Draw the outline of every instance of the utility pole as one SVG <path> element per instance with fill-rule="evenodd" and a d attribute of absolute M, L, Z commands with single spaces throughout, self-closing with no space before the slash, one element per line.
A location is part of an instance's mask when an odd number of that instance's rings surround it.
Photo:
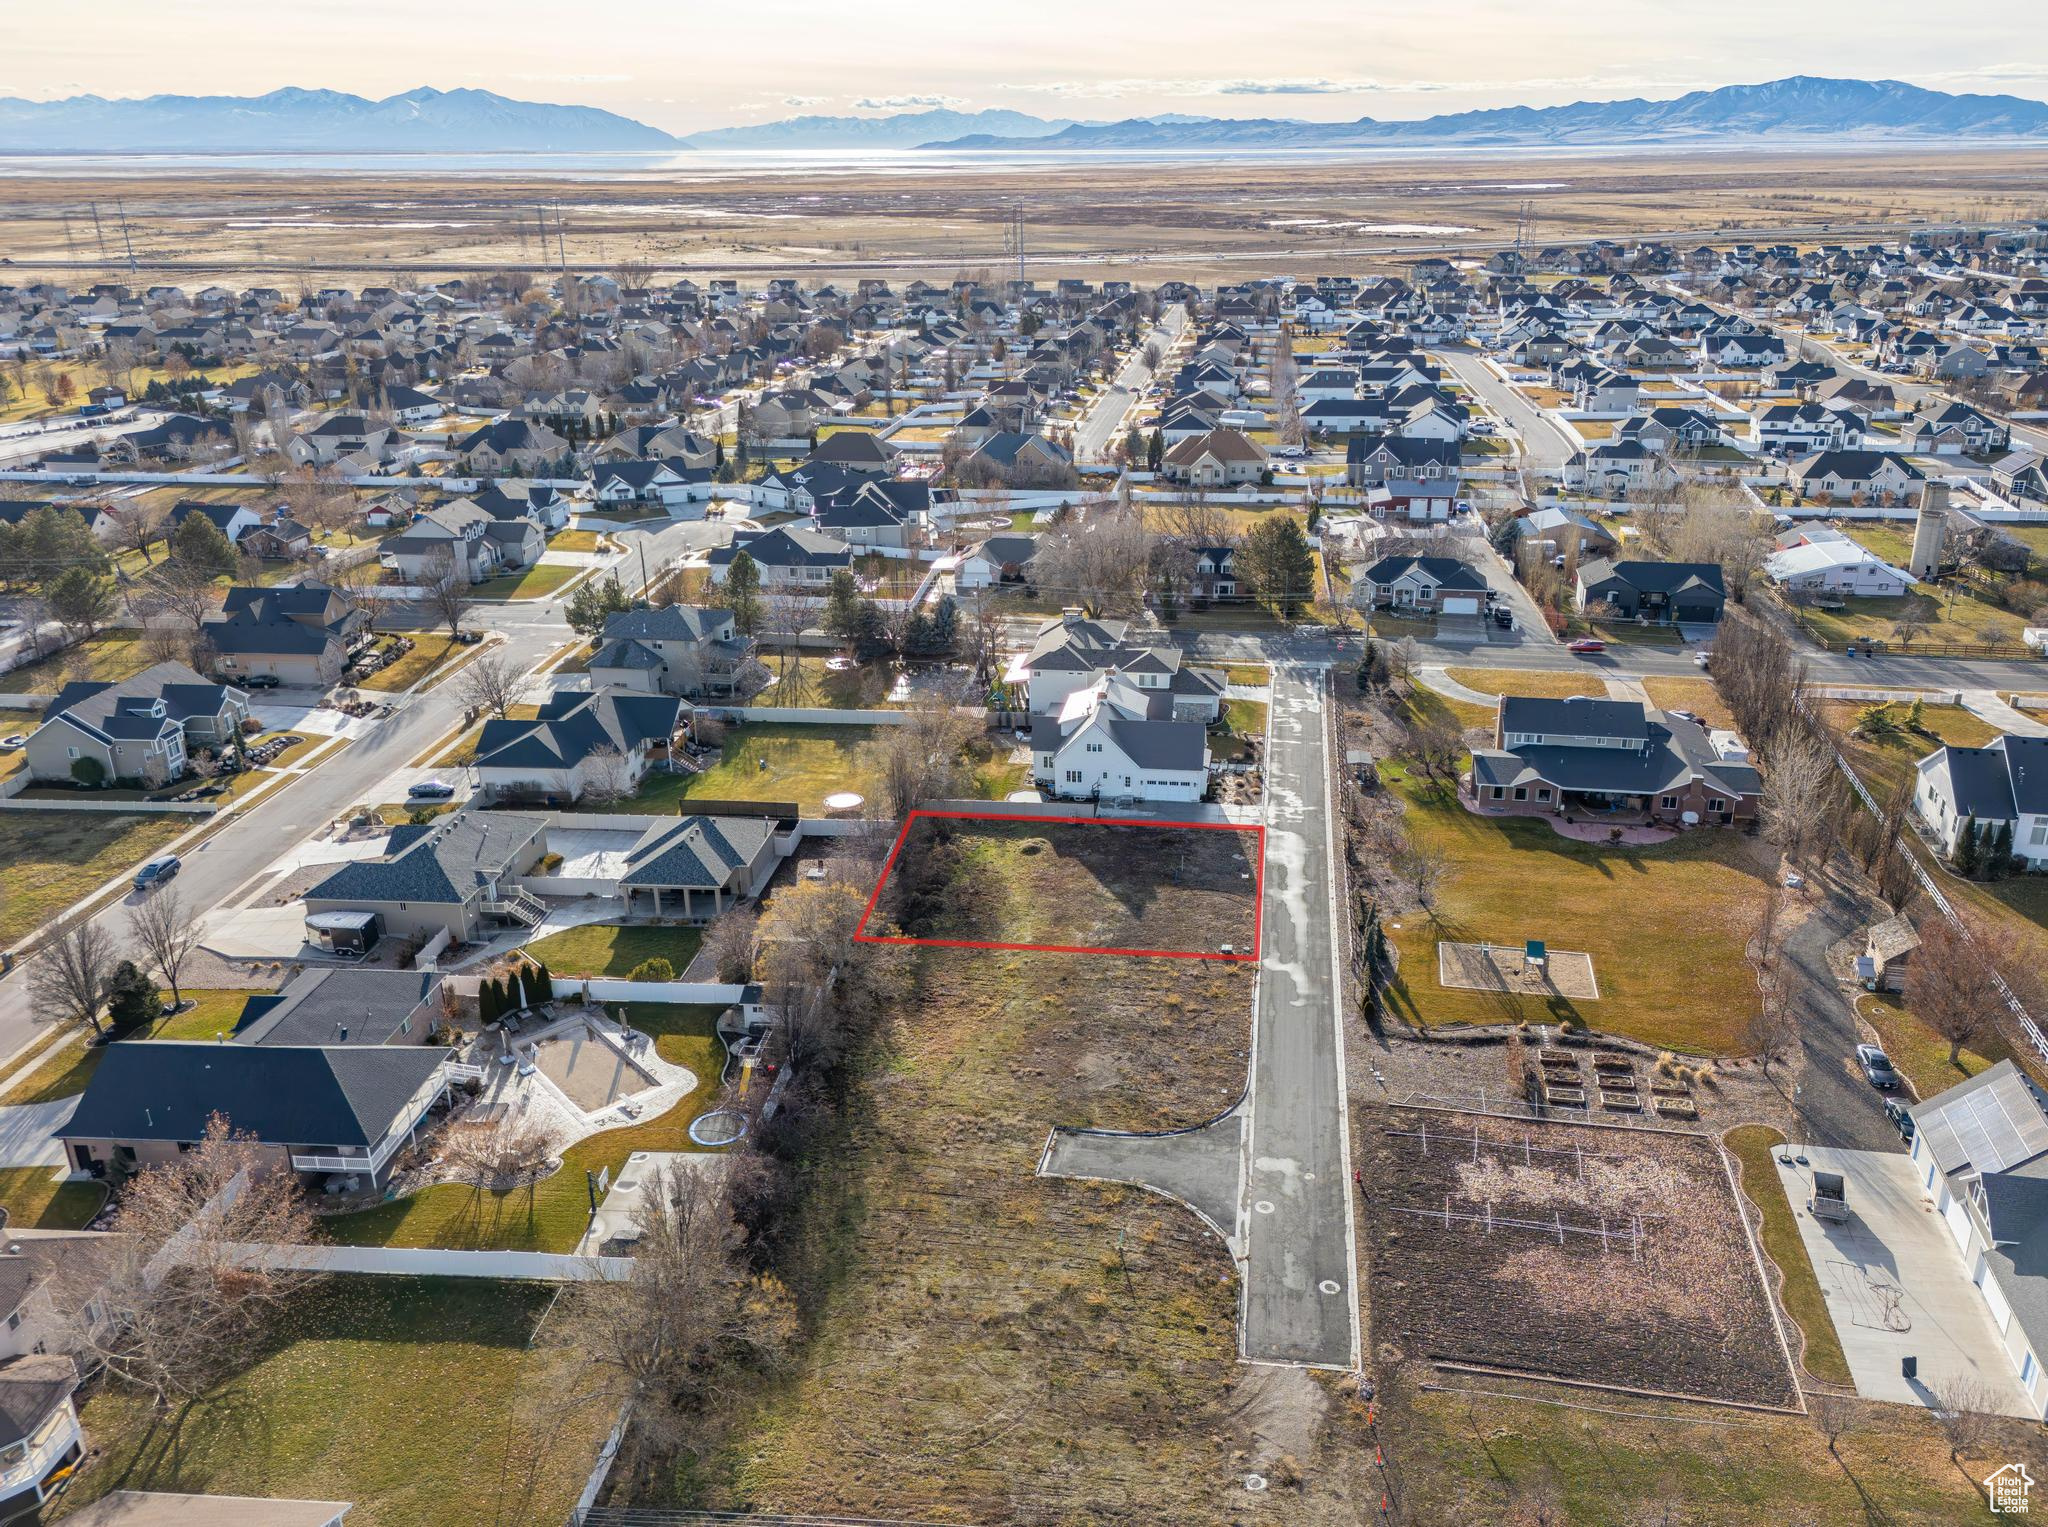
<path fill-rule="evenodd" d="M 103 227 L 95 199 L 90 205 L 98 246 L 100 261 L 104 264 L 107 259 L 107 253 Z"/>
<path fill-rule="evenodd" d="M 121 199 L 117 198 L 117 212 L 120 218 L 122 236 L 126 253 L 128 268 L 131 274 L 135 273 L 137 267 L 128 224 L 125 214 L 125 207 Z"/>
<path fill-rule="evenodd" d="M 561 278 L 566 292 L 567 271 L 562 209 L 559 201 L 555 204 L 556 222 L 556 229 Z"/>

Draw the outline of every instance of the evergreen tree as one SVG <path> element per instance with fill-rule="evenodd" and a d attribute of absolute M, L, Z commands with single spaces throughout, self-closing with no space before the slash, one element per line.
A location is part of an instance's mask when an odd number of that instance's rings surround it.
<path fill-rule="evenodd" d="M 1235 562 L 1256 597 L 1283 620 L 1291 620 L 1314 599 L 1314 559 L 1301 526 L 1295 519 L 1275 517 L 1260 524 L 1241 546 Z"/>
<path fill-rule="evenodd" d="M 544 963 L 535 961 L 530 967 L 528 981 L 529 998 L 536 1006 L 551 1001 L 555 998 L 551 972 Z"/>
<path fill-rule="evenodd" d="M 108 1027 L 118 1033 L 153 1023 L 161 1014 L 162 1008 L 158 987 L 133 960 L 122 960 L 115 968 L 108 985 L 106 995 Z"/>
<path fill-rule="evenodd" d="M 1978 822 L 1975 816 L 1966 816 L 1959 829 L 1956 844 L 1952 857 L 1952 865 L 1958 873 L 1972 878 L 1979 868 L 1980 851 Z"/>
<path fill-rule="evenodd" d="M 1162 431 L 1156 428 L 1151 432 L 1146 449 L 1147 469 L 1156 474 L 1161 468 L 1165 451 Z"/>
<path fill-rule="evenodd" d="M 746 551 L 738 551 L 727 568 L 725 578 L 718 588 L 718 603 L 733 615 L 735 625 L 744 634 L 751 636 L 758 631 L 763 615 L 763 603 L 760 591 L 760 576 L 758 566 Z"/>
<path fill-rule="evenodd" d="M 615 574 L 605 579 L 585 582 L 572 593 L 564 608 L 565 617 L 572 630 L 587 640 L 599 637 L 609 616 L 631 608 L 632 604 Z"/>
<path fill-rule="evenodd" d="M 863 603 L 856 580 L 850 570 L 840 569 L 833 574 L 828 587 L 822 624 L 827 633 L 843 640 L 852 640 L 859 626 L 861 607 Z"/>
<path fill-rule="evenodd" d="M 236 551 L 218 525 L 203 513 L 190 512 L 180 521 L 171 537 L 171 557 L 187 566 L 212 572 L 217 576 L 231 575 L 239 564 Z"/>
<path fill-rule="evenodd" d="M 932 609 L 930 617 L 930 651 L 936 654 L 949 654 L 954 650 L 959 636 L 958 606 L 951 593 L 941 596 Z"/>
<path fill-rule="evenodd" d="M 2002 821 L 1996 829 L 1987 866 L 1989 878 L 1996 880 L 2004 878 L 2012 872 L 2014 865 L 2014 844 L 2012 823 Z"/>

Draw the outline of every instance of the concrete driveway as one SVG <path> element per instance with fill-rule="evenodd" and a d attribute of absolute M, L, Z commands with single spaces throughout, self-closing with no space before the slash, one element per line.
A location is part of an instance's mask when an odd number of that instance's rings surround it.
<path fill-rule="evenodd" d="M 0 1107 L 0 1168 L 16 1168 L 63 1164 L 63 1148 L 51 1135 L 68 1121 L 81 1100 L 76 1095 L 47 1102 Z"/>
<path fill-rule="evenodd" d="M 1901 1154 L 1807 1146 L 1779 1147 L 1774 1159 L 1859 1395 L 1867 1399 L 1928 1406 L 1944 1382 L 1959 1375 L 1980 1382 L 2003 1415 L 2033 1416 L 1982 1297 L 1971 1283 L 1955 1240 L 1925 1198 L 1909 1158 Z M 1851 1217 L 1841 1224 L 1818 1221 L 1806 1208 L 1813 1170 L 1842 1174 Z M 1918 1359 L 1916 1379 L 1903 1378 L 1900 1360 L 1909 1355 Z"/>

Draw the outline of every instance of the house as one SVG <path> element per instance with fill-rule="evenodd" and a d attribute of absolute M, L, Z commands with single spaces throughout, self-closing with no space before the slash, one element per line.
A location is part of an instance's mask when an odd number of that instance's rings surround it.
<path fill-rule="evenodd" d="M 471 502 L 456 500 L 419 514 L 404 530 L 382 542 L 378 560 L 410 584 L 433 584 L 448 576 L 451 570 L 471 583 L 482 582 L 504 571 L 521 569 L 536 564 L 545 550 L 545 538 L 538 524 L 528 519 L 497 519 Z"/>
<path fill-rule="evenodd" d="M 0 1519 L 20 1521 L 62 1484 L 63 1474 L 83 1459 L 84 1439 L 73 1396 L 81 1377 L 70 1352 L 81 1324 L 97 1325 L 105 1318 L 93 1298 L 107 1268 L 108 1237 L 100 1233 L 37 1233 L 9 1238 L 0 1254 L 0 1434 Z"/>
<path fill-rule="evenodd" d="M 273 677 L 285 685 L 325 688 L 339 680 L 352 651 L 368 637 L 371 620 L 369 612 L 326 584 L 309 583 L 291 587 L 235 587 L 228 589 L 221 612 L 202 623 L 202 637 L 215 655 L 214 670 L 237 681 L 259 676 Z"/>
<path fill-rule="evenodd" d="M 531 420 L 507 417 L 483 426 L 458 441 L 453 448 L 470 472 L 480 475 L 534 475 L 568 453 L 568 441 L 547 426 Z"/>
<path fill-rule="evenodd" d="M 1762 791 L 1761 777 L 1739 745 L 1720 743 L 1696 722 L 1652 710 L 1638 701 L 1501 696 L 1491 749 L 1476 749 L 1461 788 L 1475 808 L 1489 814 L 1545 815 L 1592 822 L 1726 825 L 1755 819 Z"/>
<path fill-rule="evenodd" d="M 477 744 L 474 768 L 478 791 L 489 798 L 576 801 L 587 792 L 616 796 L 632 794 L 656 758 L 667 762 L 672 741 L 687 719 L 688 704 L 676 696 L 617 689 L 559 691 L 542 703 L 534 719 L 487 719 Z"/>
<path fill-rule="evenodd" d="M 2010 444 L 2010 427 L 2001 422 L 1992 420 L 1968 405 L 1950 401 L 1908 424 L 1904 432 L 1906 443 L 1914 450 L 1940 455 L 1963 455 L 1985 457 L 2004 452 Z"/>
<path fill-rule="evenodd" d="M 1762 448 L 1788 454 L 1828 449 L 1855 448 L 1862 444 L 1865 425 L 1855 414 L 1819 403 L 1775 404 L 1753 416 L 1753 438 Z"/>
<path fill-rule="evenodd" d="M 73 782 L 81 760 L 97 762 L 102 784 L 136 780 L 153 787 L 173 782 L 187 774 L 192 749 L 220 749 L 238 738 L 249 707 L 247 692 L 230 685 L 208 681 L 183 663 L 165 661 L 119 682 L 78 681 L 65 685 L 44 712 L 41 724 L 29 736 L 23 750 L 32 779 Z"/>
<path fill-rule="evenodd" d="M 1172 719 L 1168 694 L 1139 687 L 1119 673 L 1109 672 L 1067 695 L 1057 709 L 1034 714 L 1031 734 L 1032 776 L 1039 789 L 1057 799 L 1124 799 L 1190 802 L 1200 801 L 1207 792 L 1209 755 L 1206 727 L 1200 721 Z"/>
<path fill-rule="evenodd" d="M 423 945 L 440 937 L 455 943 L 481 942 L 503 927 L 536 926 L 546 910 L 516 884 L 547 852 L 545 818 L 521 813 L 466 810 L 422 824 L 394 828 L 381 855 L 347 863 L 309 890 L 305 898 L 308 930 L 316 943 L 330 936 L 329 914 L 363 914 L 368 945 L 384 934 Z"/>
<path fill-rule="evenodd" d="M 1488 585 L 1481 574 L 1465 563 L 1449 557 L 1405 556 L 1386 557 L 1368 567 L 1353 583 L 1353 601 L 1374 608 L 1404 609 L 1475 617 L 1482 614 L 1488 601 Z"/>
<path fill-rule="evenodd" d="M 1193 548 L 1188 592 L 1190 599 L 1196 602 L 1228 602 L 1246 600 L 1250 596 L 1239 579 L 1235 559 L 1236 547 L 1227 545 Z"/>
<path fill-rule="evenodd" d="M 1981 1295 L 2021 1387 L 2035 1415 L 2048 1416 L 2048 1375 L 2042 1368 L 2048 1349 L 2048 1105 L 2010 1058 L 1908 1109 L 1915 1127 L 1909 1154 L 1936 1214 L 1955 1242 L 1964 1270 Z"/>
<path fill-rule="evenodd" d="M 811 587 L 821 590 L 838 570 L 851 570 L 854 552 L 845 543 L 816 531 L 790 526 L 780 526 L 766 531 L 736 532 L 728 545 L 711 550 L 706 559 L 709 582 L 721 586 L 735 558 L 743 551 L 757 567 L 763 588 Z"/>
<path fill-rule="evenodd" d="M 1074 468 L 1072 458 L 1063 446 L 1043 435 L 1004 431 L 989 435 L 961 465 L 961 472 L 968 481 L 982 475 L 1023 484 L 1064 476 Z"/>
<path fill-rule="evenodd" d="M 1112 674 L 1159 705 L 1162 717 L 1207 722 L 1220 718 L 1226 679 L 1222 671 L 1188 666 L 1180 649 L 1170 646 L 1151 646 L 1134 639 L 1128 621 L 1089 619 L 1076 609 L 1041 624 L 1028 651 L 1014 662 L 1005 679 L 1025 686 L 1028 709 L 1035 715 L 1058 712 L 1070 696 Z"/>
<path fill-rule="evenodd" d="M 770 817 L 696 815 L 651 825 L 626 854 L 615 892 L 625 901 L 627 913 L 697 922 L 714 919 L 734 902 L 759 896 L 781 859 L 779 840 L 785 825 Z"/>
<path fill-rule="evenodd" d="M 1805 498 L 1820 504 L 1861 500 L 1889 504 L 1900 499 L 1926 478 L 1922 471 L 1894 452 L 1846 450 L 1823 450 L 1796 463 L 1791 472 Z"/>
<path fill-rule="evenodd" d="M 245 555 L 266 561 L 297 560 L 306 558 L 311 553 L 312 537 L 309 527 L 291 518 L 288 509 L 281 507 L 268 519 L 244 531 L 236 542 L 237 549 Z"/>
<path fill-rule="evenodd" d="M 1401 486 L 1411 492 L 1415 485 L 1427 484 L 1444 497 L 1455 497 L 1459 475 L 1460 448 L 1455 442 L 1396 437 L 1377 440 L 1353 439 L 1346 449 L 1346 480 L 1352 487 Z"/>
<path fill-rule="evenodd" d="M 1171 481 L 1199 487 L 1231 486 L 1258 482 L 1267 470 L 1267 455 L 1264 448 L 1237 429 L 1220 426 L 1203 435 L 1180 441 L 1165 451 L 1161 474 Z"/>
<path fill-rule="evenodd" d="M 399 424 L 408 427 L 418 427 L 432 422 L 446 413 L 446 405 L 438 398 L 417 388 L 394 384 L 385 389 L 385 407 Z"/>
<path fill-rule="evenodd" d="M 2013 853 L 2033 869 L 2048 865 L 2048 738 L 2001 735 L 1983 747 L 1944 746 L 1917 763 L 1913 809 L 1945 855 L 1954 854 L 1964 822 L 1974 820 L 1979 831 L 2010 828 Z"/>
<path fill-rule="evenodd" d="M 1616 429 L 1615 439 L 1620 442 L 1639 441 L 1652 449 L 1666 453 L 1696 451 L 1729 444 L 1728 437 L 1720 424 L 1708 414 L 1693 408 L 1664 404 L 1625 418 Z"/>
<path fill-rule="evenodd" d="M 1004 583 L 1020 583 L 1026 581 L 1028 566 L 1037 548 L 1035 536 L 1019 533 L 1004 533 L 991 536 L 962 556 L 954 576 L 955 590 L 964 592 L 994 587 Z"/>
<path fill-rule="evenodd" d="M 1557 555 L 1576 550 L 1582 556 L 1606 557 L 1619 548 L 1617 538 L 1600 524 L 1575 511 L 1559 508 L 1545 508 L 1532 511 L 1511 521 L 1519 546 L 1547 543 Z"/>
<path fill-rule="evenodd" d="M 568 525 L 572 507 L 571 500 L 554 486 L 501 481 L 488 484 L 467 501 L 494 519 L 503 520 L 529 519 L 540 526 L 544 534 L 550 534 Z"/>
<path fill-rule="evenodd" d="M 1905 973 L 1914 951 L 1920 947 L 1921 941 L 1909 918 L 1899 915 L 1875 922 L 1867 932 L 1865 953 L 1857 959 L 1856 972 L 1871 990 L 1897 992 L 1903 989 Z"/>
<path fill-rule="evenodd" d="M 812 516 L 812 529 L 856 548 L 885 547 L 904 551 L 921 542 L 929 511 L 929 489 L 927 484 L 898 483 L 866 477 L 855 490 L 833 492 L 815 501 Z M 893 490 L 919 490 L 915 493 Z"/>
<path fill-rule="evenodd" d="M 326 466 L 342 458 L 361 456 L 380 457 L 392 434 L 390 427 L 376 424 L 361 413 L 326 414 L 315 427 L 290 437 L 284 447 L 286 455 L 298 466 Z"/>
<path fill-rule="evenodd" d="M 1598 618 L 1631 620 L 1657 624 L 1711 624 L 1719 621 L 1727 598 L 1721 569 L 1717 564 L 1652 561 L 1594 561 L 1580 563 L 1575 590 L 1575 608 Z"/>
<path fill-rule="evenodd" d="M 453 1052 L 423 1045 L 254 1045 L 164 1041 L 147 1045 L 109 1046 L 69 1121 L 55 1132 L 74 1168 L 100 1178 L 175 1162 L 184 1149 L 204 1138 L 210 1118 L 220 1114 L 237 1134 L 254 1137 L 259 1170 L 290 1170 L 315 1187 L 336 1175 L 355 1176 L 362 1191 L 385 1187 L 393 1161 L 448 1092 Z"/>
<path fill-rule="evenodd" d="M 593 496 L 600 504 L 657 503 L 665 506 L 687 502 L 693 495 L 694 484 L 692 477 L 662 461 L 630 459 L 600 463 L 592 472 Z"/>
<path fill-rule="evenodd" d="M 1919 585 L 1917 577 L 1889 564 L 1846 536 L 1837 539 L 1815 540 L 1783 548 L 1764 559 L 1763 572 L 1768 579 L 1788 592 L 1856 597 L 1901 597 Z"/>
<path fill-rule="evenodd" d="M 1564 464 L 1560 475 L 1565 486 L 1582 487 L 1614 493 L 1675 482 L 1678 474 L 1666 454 L 1638 440 L 1606 440 L 1570 456 Z"/>
<path fill-rule="evenodd" d="M 679 696 L 693 700 L 731 696 L 755 650 L 753 640 L 740 634 L 729 611 L 686 604 L 618 612 L 608 616 L 599 645 L 587 667 L 594 687 Z"/>
<path fill-rule="evenodd" d="M 823 439 L 809 457 L 812 462 L 869 475 L 887 475 L 892 469 L 896 451 L 872 431 L 857 429 L 842 429 Z"/>
<path fill-rule="evenodd" d="M 303 969 L 275 993 L 248 996 L 228 1036 L 234 1043 L 261 1045 L 342 1045 L 427 1044 L 446 1019 L 440 975 L 429 971 L 317 968 Z"/>
<path fill-rule="evenodd" d="M 258 510 L 244 503 L 216 503 L 185 499 L 174 505 L 165 523 L 166 535 L 173 535 L 189 516 L 198 515 L 212 521 L 230 544 L 238 546 L 244 534 L 263 524 L 263 516 Z"/>

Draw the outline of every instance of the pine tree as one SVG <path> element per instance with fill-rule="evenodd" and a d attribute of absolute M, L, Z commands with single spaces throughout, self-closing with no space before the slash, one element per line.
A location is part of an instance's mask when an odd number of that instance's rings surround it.
<path fill-rule="evenodd" d="M 536 961 L 529 968 L 528 985 L 530 1001 L 537 1006 L 554 1000 L 554 992 L 551 972 L 544 963 Z"/>
<path fill-rule="evenodd" d="M 1972 815 L 1966 817 L 1959 828 L 1956 846 L 1952 856 L 1953 866 L 1958 873 L 1972 878 L 1978 870 L 1980 856 L 1979 831 L 1977 819 Z"/>
<path fill-rule="evenodd" d="M 2011 873 L 2014 865 L 2014 844 L 2012 823 L 2002 821 L 1996 829 L 1987 867 L 1989 878 L 1996 880 L 2004 878 Z"/>
<path fill-rule="evenodd" d="M 718 589 L 719 603 L 732 614 L 736 627 L 745 635 L 754 635 L 761 623 L 763 611 L 758 567 L 750 555 L 742 550 L 735 554 Z"/>

